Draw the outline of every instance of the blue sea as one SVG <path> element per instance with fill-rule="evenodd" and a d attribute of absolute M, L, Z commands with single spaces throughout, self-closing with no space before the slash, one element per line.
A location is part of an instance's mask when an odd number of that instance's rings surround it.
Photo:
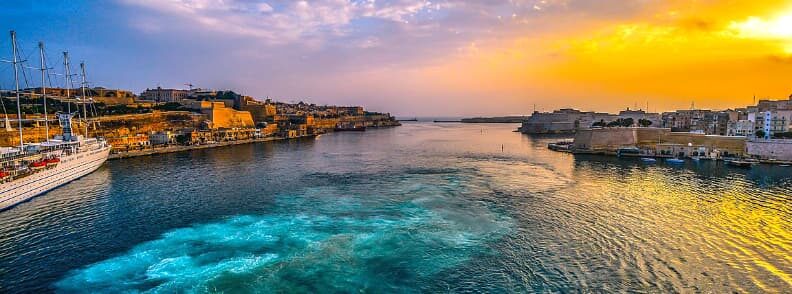
<path fill-rule="evenodd" d="M 792 287 L 792 168 L 761 165 L 747 171 L 713 162 L 689 162 L 684 165 L 647 164 L 637 160 L 558 153 L 547 150 L 545 145 L 561 138 L 515 134 L 516 125 L 407 122 L 401 127 L 322 135 L 314 139 L 269 142 L 110 161 L 94 173 L 0 214 L 0 293 L 197 293 L 500 292 L 788 292 Z"/>

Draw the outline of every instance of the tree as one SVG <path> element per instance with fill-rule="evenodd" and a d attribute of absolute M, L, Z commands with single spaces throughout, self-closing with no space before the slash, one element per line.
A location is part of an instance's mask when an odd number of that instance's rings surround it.
<path fill-rule="evenodd" d="M 176 136 L 176 142 L 181 145 L 187 145 L 190 141 L 190 137 L 184 134 L 180 134 Z"/>
<path fill-rule="evenodd" d="M 607 123 L 603 120 L 601 120 L 592 124 L 592 127 L 606 127 L 607 125 Z"/>
<path fill-rule="evenodd" d="M 168 111 L 182 110 L 182 106 L 180 103 L 176 102 L 167 102 L 166 104 L 160 105 L 155 106 L 154 109 Z"/>
<path fill-rule="evenodd" d="M 652 121 L 645 119 L 639 119 L 639 125 L 642 127 L 648 127 L 652 125 Z"/>
<path fill-rule="evenodd" d="M 607 124 L 607 127 L 629 127 L 633 125 L 635 121 L 631 118 L 626 118 L 624 119 L 620 118 Z"/>
<path fill-rule="evenodd" d="M 634 122 L 633 118 L 627 118 L 623 119 L 619 119 L 620 123 L 621 126 L 625 127 L 629 127 L 633 125 L 634 123 Z"/>
<path fill-rule="evenodd" d="M 216 98 L 216 99 L 227 100 L 234 100 L 240 97 L 241 95 L 229 90 L 230 91 L 222 91 L 217 93 Z"/>
<path fill-rule="evenodd" d="M 764 131 L 765 130 L 758 130 L 755 132 L 755 136 L 760 138 L 764 138 L 766 134 Z"/>

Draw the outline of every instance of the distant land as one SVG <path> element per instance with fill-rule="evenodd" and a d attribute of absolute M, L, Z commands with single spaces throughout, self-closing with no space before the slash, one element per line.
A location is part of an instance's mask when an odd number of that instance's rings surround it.
<path fill-rule="evenodd" d="M 529 116 L 503 116 L 501 117 L 483 117 L 465 118 L 461 119 L 461 123 L 522 123 Z"/>

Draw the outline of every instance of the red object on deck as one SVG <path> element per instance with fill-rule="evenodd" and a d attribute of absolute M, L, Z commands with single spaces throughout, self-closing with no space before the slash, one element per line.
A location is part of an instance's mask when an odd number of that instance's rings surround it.
<path fill-rule="evenodd" d="M 46 162 L 47 164 L 58 163 L 60 162 L 59 158 L 49 158 L 51 159 L 47 159 Z"/>
<path fill-rule="evenodd" d="M 42 167 L 46 166 L 46 163 L 48 163 L 44 160 L 40 160 L 42 161 L 36 161 L 32 163 L 31 162 L 31 167 Z"/>

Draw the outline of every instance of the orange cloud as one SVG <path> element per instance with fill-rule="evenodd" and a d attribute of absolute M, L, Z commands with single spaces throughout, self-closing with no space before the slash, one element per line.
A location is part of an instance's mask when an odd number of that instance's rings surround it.
<path fill-rule="evenodd" d="M 713 1 L 671 1 L 648 7 L 632 18 L 613 21 L 598 19 L 576 19 L 577 15 L 557 14 L 542 20 L 559 22 L 555 29 L 527 33 L 512 40 L 497 42 L 488 47 L 477 41 L 474 51 L 469 50 L 445 65 L 426 69 L 424 74 L 438 84 L 459 89 L 460 85 L 476 85 L 469 90 L 481 95 L 505 96 L 507 103 L 524 107 L 527 113 L 531 103 L 540 103 L 550 108 L 567 106 L 614 111 L 638 102 L 650 101 L 656 111 L 688 107 L 693 100 L 698 107 L 723 108 L 743 107 L 752 102 L 752 95 L 784 97 L 792 90 L 792 5 L 789 1 L 737 2 L 720 3 Z"/>

